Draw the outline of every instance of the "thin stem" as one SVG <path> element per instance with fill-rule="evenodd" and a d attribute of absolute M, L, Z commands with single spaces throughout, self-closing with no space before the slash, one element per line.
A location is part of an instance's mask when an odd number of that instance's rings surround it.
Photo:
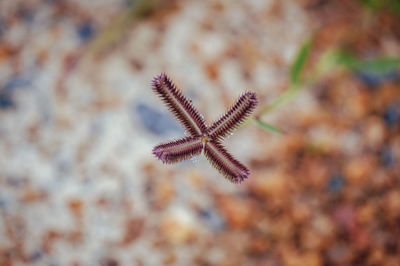
<path fill-rule="evenodd" d="M 289 89 L 282 94 L 276 99 L 271 103 L 264 107 L 256 116 L 256 118 L 260 118 L 261 117 L 265 114 L 281 106 L 286 103 L 294 97 L 298 92 L 300 88 L 300 85 L 294 85 L 290 87 L 289 88 Z"/>

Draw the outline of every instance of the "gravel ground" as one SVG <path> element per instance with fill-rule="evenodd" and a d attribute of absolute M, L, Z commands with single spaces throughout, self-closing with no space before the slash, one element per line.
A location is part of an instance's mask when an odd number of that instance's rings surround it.
<path fill-rule="evenodd" d="M 226 1 L 177 0 L 173 1 L 79 0 L 2 0 L 0 7 L 0 265 L 321 265 L 400 265 L 400 94 L 399 71 L 378 77 L 362 72 L 333 71 L 313 84 L 305 85 L 290 103 L 262 117 L 285 131 L 283 135 L 272 133 L 250 124 L 238 130 L 224 142 L 228 150 L 249 167 L 251 172 L 250 178 L 240 185 L 231 183 L 215 170 L 203 156 L 174 165 L 164 165 L 151 154 L 152 148 L 159 143 L 184 136 L 185 132 L 150 89 L 152 78 L 163 72 L 167 73 L 210 123 L 224 113 L 241 93 L 248 90 L 256 92 L 259 99 L 259 110 L 286 90 L 289 85 L 290 67 L 300 47 L 310 36 L 314 36 L 311 65 L 328 46 L 348 46 L 358 57 L 367 58 L 377 55 L 400 56 L 399 16 L 385 11 L 374 14 L 354 1 L 273 0 Z"/>

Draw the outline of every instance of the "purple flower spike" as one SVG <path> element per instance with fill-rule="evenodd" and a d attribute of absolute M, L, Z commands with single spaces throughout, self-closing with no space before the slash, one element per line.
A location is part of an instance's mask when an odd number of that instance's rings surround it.
<path fill-rule="evenodd" d="M 250 172 L 245 166 L 238 161 L 229 153 L 228 153 L 220 143 L 212 141 L 210 141 L 205 144 L 204 153 L 206 157 L 216 169 L 218 169 L 226 178 L 235 183 L 240 183 L 247 178 Z"/>
<path fill-rule="evenodd" d="M 169 163 L 167 164 L 178 162 L 183 160 L 188 159 L 194 156 L 200 155 L 203 148 L 203 144 L 200 137 L 188 137 L 156 146 L 153 150 L 153 154 L 160 159 L 164 163 Z"/>
<path fill-rule="evenodd" d="M 255 108 L 258 102 L 255 93 L 248 92 L 243 94 L 231 108 L 229 111 L 218 120 L 207 130 L 207 133 L 211 138 L 220 140 L 221 139 L 229 134 L 239 126 L 250 114 Z"/>
<path fill-rule="evenodd" d="M 178 90 L 169 78 L 164 73 L 153 79 L 153 89 L 161 98 L 170 110 L 190 134 L 191 136 L 159 145 L 153 148 L 153 154 L 164 163 L 174 163 L 199 155 L 203 150 L 206 157 L 214 167 L 220 171 L 229 181 L 236 183 L 240 183 L 249 176 L 250 172 L 246 167 L 232 156 L 223 146 L 220 141 L 238 127 L 251 113 L 255 108 L 258 102 L 255 93 L 249 92 L 242 95 L 226 114 L 207 128 L 204 120 L 188 99 L 184 97 L 180 90 Z"/>
<path fill-rule="evenodd" d="M 190 102 L 172 82 L 164 73 L 153 79 L 153 89 L 161 98 L 170 110 L 183 125 L 188 132 L 192 136 L 201 136 L 206 130 L 206 126 L 204 120 Z"/>

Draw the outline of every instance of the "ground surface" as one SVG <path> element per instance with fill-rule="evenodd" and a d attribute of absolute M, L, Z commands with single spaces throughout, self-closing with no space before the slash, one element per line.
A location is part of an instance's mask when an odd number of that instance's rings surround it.
<path fill-rule="evenodd" d="M 374 13 L 354 1 L 195 1 L 150 1 L 139 7 L 126 1 L 34 1 L 2 0 L 0 6 L 0 265 L 341 265 L 400 265 L 400 211 L 400 92 L 398 71 L 379 79 L 365 74 L 336 71 L 303 88 L 290 103 L 266 115 L 263 119 L 283 129 L 286 134 L 280 135 L 263 130 L 252 124 L 245 126 L 224 142 L 229 150 L 251 169 L 251 177 L 239 186 L 224 179 L 203 157 L 175 165 L 164 165 L 150 154 L 154 145 L 184 135 L 184 131 L 150 89 L 151 78 L 162 72 L 167 72 L 210 123 L 221 115 L 244 90 L 257 91 L 261 108 L 287 90 L 291 65 L 301 44 L 311 36 L 315 37 L 309 64 L 331 46 L 345 46 L 361 59 L 379 55 L 392 56 L 400 54 L 400 29 L 396 15 L 385 11 Z"/>

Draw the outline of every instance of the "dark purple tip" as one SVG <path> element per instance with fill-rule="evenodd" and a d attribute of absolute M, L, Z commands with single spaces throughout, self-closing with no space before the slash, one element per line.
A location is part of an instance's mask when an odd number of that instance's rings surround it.
<path fill-rule="evenodd" d="M 166 74 L 164 73 L 160 74 L 160 75 L 153 78 L 153 85 L 156 86 L 161 86 L 167 79 L 168 81 L 168 78 Z"/>
<path fill-rule="evenodd" d="M 258 102 L 258 101 L 256 93 L 250 93 L 249 97 L 251 102 L 255 103 L 256 105 Z"/>
<path fill-rule="evenodd" d="M 163 152 L 163 148 L 159 147 L 155 147 L 153 150 L 153 154 L 159 159 L 164 162 L 166 162 L 166 160 L 165 156 Z"/>
<path fill-rule="evenodd" d="M 249 170 L 245 169 L 243 169 L 236 178 L 235 183 L 240 183 L 246 179 L 247 179 L 250 173 Z"/>
<path fill-rule="evenodd" d="M 243 94 L 244 98 L 251 100 L 249 101 L 256 104 L 258 103 L 257 96 L 255 92 L 245 92 L 247 93 Z"/>

